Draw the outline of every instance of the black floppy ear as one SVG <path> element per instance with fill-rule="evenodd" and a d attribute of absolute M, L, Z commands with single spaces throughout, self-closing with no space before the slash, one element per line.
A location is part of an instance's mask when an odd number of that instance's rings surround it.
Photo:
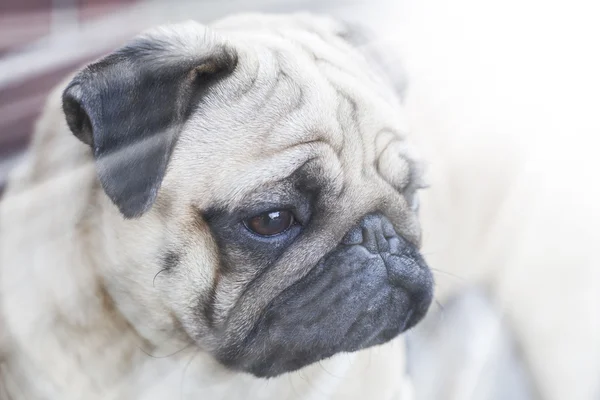
<path fill-rule="evenodd" d="M 68 125 L 75 136 L 92 148 L 96 162 L 97 174 L 104 190 L 126 218 L 135 218 L 145 213 L 153 204 L 165 173 L 173 149 L 182 126 L 207 89 L 213 84 L 233 71 L 237 62 L 236 53 L 226 45 L 217 41 L 203 26 L 195 23 L 186 23 L 156 30 L 137 38 L 122 48 L 84 69 L 72 80 L 63 93 L 63 108 Z"/>

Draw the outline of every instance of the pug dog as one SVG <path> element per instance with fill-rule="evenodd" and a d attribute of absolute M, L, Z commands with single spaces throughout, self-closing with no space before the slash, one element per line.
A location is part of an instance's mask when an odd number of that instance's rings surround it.
<path fill-rule="evenodd" d="M 422 162 L 409 144 L 400 98 L 378 68 L 352 44 L 345 26 L 329 18 L 305 14 L 281 15 L 246 14 L 226 18 L 207 27 L 193 21 L 160 27 L 147 32 L 67 79 L 50 97 L 37 126 L 31 149 L 11 177 L 2 205 L 0 228 L 1 264 L 2 386 L 7 399 L 140 399 L 191 398 L 222 399 L 408 399 L 401 335 L 424 318 L 433 299 L 433 277 L 420 251 L 421 235 L 418 214 L 418 190 L 424 186 Z"/>

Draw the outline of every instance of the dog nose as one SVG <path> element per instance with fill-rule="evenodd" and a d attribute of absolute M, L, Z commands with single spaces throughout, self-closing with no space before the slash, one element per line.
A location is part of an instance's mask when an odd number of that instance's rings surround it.
<path fill-rule="evenodd" d="M 341 243 L 348 246 L 358 245 L 363 247 L 373 254 L 379 256 L 383 259 L 387 272 L 389 282 L 395 285 L 401 286 L 415 294 L 425 294 L 423 290 L 430 285 L 432 278 L 428 268 L 418 249 L 397 233 L 389 219 L 381 213 L 367 215 L 345 235 Z"/>
<path fill-rule="evenodd" d="M 367 215 L 355 226 L 346 234 L 342 241 L 342 244 L 349 245 L 361 245 L 374 254 L 386 253 L 392 251 L 390 239 L 399 237 L 398 236 L 391 222 L 383 215 L 378 213 Z"/>

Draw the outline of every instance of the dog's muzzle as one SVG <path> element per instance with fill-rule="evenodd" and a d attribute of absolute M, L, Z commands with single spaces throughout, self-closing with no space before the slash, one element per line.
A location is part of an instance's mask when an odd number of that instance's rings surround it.
<path fill-rule="evenodd" d="M 341 352 L 350 352 L 385 343 L 413 326 L 423 318 L 431 303 L 433 295 L 433 279 L 429 269 L 416 248 L 396 233 L 390 221 L 382 214 L 369 214 L 347 233 L 342 242 L 313 268 L 308 275 L 285 290 L 269 304 L 244 342 L 236 351 L 225 351 L 218 356 L 221 362 L 235 369 L 246 371 L 260 377 L 270 377 L 295 370 Z"/>

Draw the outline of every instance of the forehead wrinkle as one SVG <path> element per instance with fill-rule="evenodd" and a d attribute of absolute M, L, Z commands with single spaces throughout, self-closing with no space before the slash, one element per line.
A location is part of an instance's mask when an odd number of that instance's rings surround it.
<path fill-rule="evenodd" d="M 381 168 L 381 163 L 387 152 L 392 150 L 389 149 L 396 144 L 404 142 L 404 138 L 396 132 L 389 128 L 382 128 L 375 136 L 375 162 L 377 166 L 376 170 L 379 175 L 386 180 L 388 180 L 387 172 L 385 170 L 386 174 L 382 173 Z M 398 173 L 404 172 L 403 165 L 398 165 L 396 169 Z"/>
<path fill-rule="evenodd" d="M 306 93 L 309 88 L 302 84 L 302 80 L 294 76 L 295 71 L 288 68 L 282 60 L 284 56 L 279 52 L 274 52 L 274 55 L 278 61 L 278 81 L 272 96 L 268 99 L 262 110 L 261 119 L 266 119 L 267 126 L 264 130 L 264 140 L 267 141 L 277 139 L 277 128 L 283 126 L 291 126 L 290 122 L 296 122 L 296 124 L 301 126 L 306 116 L 301 113 L 306 109 L 308 102 Z M 305 129 L 301 129 L 298 133 L 302 135 Z M 289 140 L 286 134 L 285 140 Z M 300 118 L 296 117 L 300 114 Z"/>
<path fill-rule="evenodd" d="M 342 143 L 340 155 L 346 162 L 347 166 L 352 165 L 361 166 L 358 170 L 354 168 L 355 172 L 364 169 L 365 163 L 365 151 L 367 151 L 364 145 L 364 133 L 360 125 L 360 119 L 357 114 L 359 113 L 357 102 L 344 88 L 338 87 L 331 83 L 335 90 L 337 98 L 336 120 L 342 133 Z"/>
<path fill-rule="evenodd" d="M 339 154 L 341 135 L 328 135 L 324 131 L 335 129 L 335 125 L 327 126 L 331 121 L 330 113 L 323 109 L 323 105 L 334 105 L 335 95 L 327 80 L 326 74 L 303 52 L 294 51 L 297 46 L 284 37 L 274 37 L 267 35 L 255 34 L 257 41 L 247 48 L 246 56 L 260 66 L 251 74 L 244 69 L 242 76 L 246 86 L 249 79 L 257 89 L 252 95 L 239 96 L 239 88 L 230 94 L 228 98 L 243 107 L 249 106 L 253 111 L 240 114 L 241 119 L 234 121 L 257 135 L 257 140 L 262 140 L 263 145 L 262 149 L 272 141 L 277 145 L 289 145 L 290 141 L 306 141 L 308 132 L 311 139 L 315 137 L 311 132 L 319 131 L 319 135 L 328 136 L 328 140 L 334 141 Z M 244 42 L 251 40 L 245 36 Z"/>
<path fill-rule="evenodd" d="M 331 177 L 319 176 L 329 181 L 333 181 L 335 177 L 340 176 L 341 165 L 334 150 L 330 144 L 323 140 L 316 140 L 306 143 L 302 143 L 291 146 L 284 150 L 275 154 L 271 157 L 260 159 L 238 170 L 237 178 L 227 183 L 227 188 L 221 188 L 220 194 L 216 200 L 225 207 L 227 211 L 232 212 L 249 196 L 263 188 L 276 184 L 289 178 L 300 169 L 311 162 L 327 162 L 330 167 L 326 172 L 331 173 Z M 282 168 L 277 168 L 278 164 Z"/>
<path fill-rule="evenodd" d="M 331 63 L 319 63 L 319 69 L 330 85 L 336 89 L 342 88 L 348 97 L 368 110 L 375 111 L 380 115 L 379 119 L 389 127 L 395 126 L 398 131 L 407 131 L 407 124 L 402 112 L 403 108 L 397 97 L 381 92 L 382 86 L 369 81 L 364 75 L 365 69 L 360 75 L 355 76 Z M 378 104 L 376 108 L 373 107 L 374 104 Z"/>
<path fill-rule="evenodd" d="M 335 37 L 336 41 L 328 41 L 319 36 L 315 36 L 315 32 L 311 31 L 291 31 L 287 37 L 291 43 L 301 49 L 305 57 L 310 58 L 317 68 L 320 70 L 328 68 L 332 69 L 336 69 L 340 72 L 345 74 L 360 82 L 367 82 L 371 87 L 370 89 L 375 91 L 384 99 L 389 102 L 395 102 L 396 97 L 393 91 L 389 89 L 390 84 L 388 76 L 382 75 L 381 68 L 369 61 L 362 52 L 349 44 L 341 38 Z"/>
<path fill-rule="evenodd" d="M 328 81 L 338 94 L 338 121 L 345 137 L 344 147 L 342 156 L 346 162 L 346 166 L 354 165 L 351 174 L 357 184 L 363 185 L 363 189 L 377 194 L 378 202 L 385 202 L 404 193 L 399 193 L 410 181 L 402 185 L 394 184 L 412 178 L 414 174 L 412 158 L 402 152 L 398 154 L 399 160 L 384 171 L 380 171 L 380 159 L 387 149 L 397 144 L 405 144 L 404 138 L 394 126 L 393 122 L 383 118 L 385 125 L 378 122 L 375 127 L 369 125 L 369 112 L 368 99 L 363 98 L 361 87 L 356 88 L 349 85 L 339 85 L 336 80 Z"/>
<path fill-rule="evenodd" d="M 247 125 L 249 124 L 260 131 L 266 114 L 272 114 L 273 110 L 269 106 L 275 102 L 280 103 L 281 88 L 282 84 L 298 83 L 296 79 L 292 80 L 286 75 L 289 75 L 288 68 L 284 68 L 285 58 L 281 58 L 281 53 L 287 50 L 284 46 L 271 43 L 273 38 L 267 36 L 262 40 L 256 40 L 246 37 L 237 41 L 240 46 L 239 53 L 240 62 L 234 73 L 236 79 L 229 80 L 227 88 L 223 90 L 223 96 L 226 100 L 226 104 L 218 104 L 228 110 L 233 106 L 237 109 L 248 110 L 239 115 L 240 121 Z"/>
<path fill-rule="evenodd" d="M 402 116 L 402 107 L 395 102 L 389 102 L 365 83 L 336 69 L 331 66 L 323 65 L 322 70 L 330 86 L 336 91 L 338 98 L 338 120 L 344 122 L 345 126 L 342 126 L 344 136 L 347 142 L 351 142 L 350 138 L 358 143 L 363 143 L 359 150 L 363 152 L 364 160 L 374 164 L 377 160 L 381 147 L 382 137 L 381 133 L 386 131 L 398 141 L 404 141 L 404 137 L 400 132 L 406 132 L 406 122 Z M 351 152 L 356 154 L 356 149 Z M 372 107 L 374 103 L 378 107 Z M 368 166 L 362 163 L 364 167 Z"/>
<path fill-rule="evenodd" d="M 264 101 L 260 114 L 256 114 L 256 120 L 260 121 L 261 129 L 256 129 L 257 139 L 261 141 L 261 145 L 255 148 L 255 156 L 264 157 L 304 143 L 315 143 L 322 142 L 332 147 L 339 156 L 342 150 L 343 135 L 336 135 L 338 128 L 324 106 L 331 105 L 333 110 L 335 95 L 333 90 L 324 91 L 325 88 L 330 89 L 325 75 L 311 62 L 307 62 L 304 55 L 299 55 L 288 48 L 268 49 L 275 61 L 278 86 L 269 98 Z"/>
<path fill-rule="evenodd" d="M 384 152 L 387 147 L 395 141 L 400 141 L 404 140 L 404 137 L 392 128 L 388 127 L 384 127 L 379 130 L 375 136 L 375 146 L 378 157 Z"/>
<path fill-rule="evenodd" d="M 366 63 L 366 61 L 355 49 L 348 45 L 340 39 L 341 43 L 345 45 L 342 47 L 339 42 L 335 43 L 325 40 L 321 37 L 317 36 L 315 32 L 305 31 L 296 31 L 291 33 L 287 37 L 289 41 L 303 51 L 304 56 L 310 58 L 319 69 L 321 64 L 327 64 L 357 79 L 366 78 L 374 84 L 378 85 L 382 83 Z"/>

